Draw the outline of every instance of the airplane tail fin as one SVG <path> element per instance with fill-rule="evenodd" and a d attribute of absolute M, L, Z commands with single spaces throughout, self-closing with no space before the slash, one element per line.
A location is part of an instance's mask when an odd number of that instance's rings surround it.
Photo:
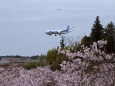
<path fill-rule="evenodd" d="M 72 31 L 68 31 L 73 28 L 75 27 L 70 28 L 68 25 L 67 28 L 61 32 L 65 32 L 68 33 Z"/>
<path fill-rule="evenodd" d="M 67 30 L 69 30 L 69 26 L 68 25 Z"/>

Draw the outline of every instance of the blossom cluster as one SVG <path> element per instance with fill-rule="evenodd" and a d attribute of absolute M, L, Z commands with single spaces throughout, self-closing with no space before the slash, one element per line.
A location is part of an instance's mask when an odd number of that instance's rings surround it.
<path fill-rule="evenodd" d="M 106 44 L 105 41 L 101 41 L 101 40 L 96 43 L 95 41 L 93 44 L 90 48 L 82 46 L 83 48 L 83 52 L 76 52 L 72 53 L 68 50 L 62 50 L 62 52 L 59 48 L 58 52 L 63 54 L 66 55 L 68 60 L 67 61 L 63 61 L 61 65 L 60 63 L 61 69 L 61 70 L 52 71 L 49 66 L 45 67 L 38 67 L 34 69 L 28 70 L 24 69 L 20 67 L 15 67 L 11 65 L 10 67 L 6 68 L 0 67 L 0 86 L 115 86 L 115 59 L 114 55 L 108 54 L 107 54 L 103 51 L 97 47 L 100 45 L 102 46 Z"/>
<path fill-rule="evenodd" d="M 98 44 L 100 48 L 107 44 L 107 41 L 104 41 L 100 40 L 99 39 Z"/>

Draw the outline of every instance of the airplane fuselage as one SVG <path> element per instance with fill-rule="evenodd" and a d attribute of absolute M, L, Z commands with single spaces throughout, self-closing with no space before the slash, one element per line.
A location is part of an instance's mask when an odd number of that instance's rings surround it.
<path fill-rule="evenodd" d="M 50 35 L 54 34 L 55 36 L 68 33 L 71 31 L 69 31 L 71 28 L 70 29 L 68 25 L 67 29 L 63 30 L 46 30 L 46 32 L 44 32 L 48 35 Z"/>

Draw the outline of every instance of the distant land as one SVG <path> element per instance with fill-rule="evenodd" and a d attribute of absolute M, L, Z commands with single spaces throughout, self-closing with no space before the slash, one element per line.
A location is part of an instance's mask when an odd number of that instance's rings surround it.
<path fill-rule="evenodd" d="M 26 56 L 12 55 L 8 55 L 4 56 L 0 56 L 0 63 L 6 63 L 13 62 L 18 63 L 22 63 L 28 60 L 38 60 L 40 56 L 39 55 L 33 56 Z"/>

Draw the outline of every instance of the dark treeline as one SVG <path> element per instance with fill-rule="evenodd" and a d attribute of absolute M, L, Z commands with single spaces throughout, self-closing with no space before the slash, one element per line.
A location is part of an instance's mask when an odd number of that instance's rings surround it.
<path fill-rule="evenodd" d="M 93 42 L 97 42 L 99 40 L 107 40 L 107 41 L 106 50 L 105 48 L 107 54 L 108 53 L 115 53 L 115 24 L 114 26 L 113 22 L 110 22 L 107 26 L 103 27 L 103 26 L 100 22 L 99 16 L 97 16 L 95 21 L 91 30 L 90 36 L 84 36 L 81 41 L 81 45 L 84 45 L 90 47 L 90 46 Z"/>
<path fill-rule="evenodd" d="M 27 59 L 28 58 L 32 60 L 36 60 L 39 59 L 40 56 L 39 55 L 31 56 L 27 56 L 15 55 L 8 55 L 4 56 L 0 56 L 0 61 L 2 57 L 3 58 L 26 58 Z"/>

